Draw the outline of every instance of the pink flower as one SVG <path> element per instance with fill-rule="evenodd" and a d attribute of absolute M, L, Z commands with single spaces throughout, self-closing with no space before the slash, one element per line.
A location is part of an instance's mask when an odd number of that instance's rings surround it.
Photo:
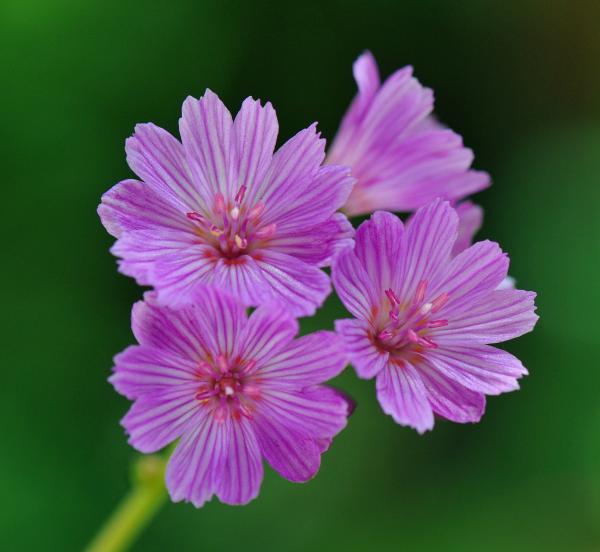
<path fill-rule="evenodd" d="M 250 98 L 246 99 L 234 120 L 216 95 L 209 90 L 199 101 L 190 97 L 184 102 L 180 128 L 182 143 L 164 130 L 151 124 L 138 125 L 134 134 L 126 143 L 128 164 L 141 180 L 124 180 L 105 193 L 98 211 L 106 230 L 119 239 L 111 251 L 120 258 L 119 271 L 136 278 L 138 284 L 154 286 L 160 302 L 171 305 L 186 304 L 200 285 L 213 285 L 226 290 L 246 305 L 253 306 L 272 300 L 284 301 L 295 315 L 311 315 L 331 291 L 329 279 L 318 267 L 327 265 L 334 252 L 352 236 L 352 229 L 345 217 L 336 211 L 345 203 L 353 184 L 349 169 L 337 166 L 320 167 L 324 157 L 324 143 L 312 125 L 289 140 L 274 154 L 278 125 L 274 110 L 268 102 L 264 107 Z"/>
<path fill-rule="evenodd" d="M 174 310 L 158 304 L 151 295 L 134 306 L 132 317 L 133 331 L 139 343 L 116 356 L 114 374 L 110 379 L 117 391 L 135 401 L 122 422 L 134 447 L 144 453 L 154 452 L 180 439 L 167 467 L 166 483 L 173 501 L 189 501 L 199 508 L 214 495 L 227 504 L 245 504 L 257 496 L 263 475 L 262 457 L 287 480 L 302 482 L 312 478 L 319 469 L 321 455 L 334 437 L 346 424 L 350 404 L 341 394 L 321 383 L 337 375 L 346 365 L 341 341 L 334 332 L 321 331 L 296 339 L 298 323 L 281 304 L 258 307 L 249 317 L 239 303 L 213 289 L 202 289 L 192 304 Z"/>
<path fill-rule="evenodd" d="M 455 201 L 489 186 L 489 175 L 469 169 L 473 159 L 472 151 L 464 147 L 460 136 L 436 123 L 431 116 L 433 108 L 433 92 L 423 87 L 412 75 L 412 67 L 406 67 L 397 71 L 381 85 L 376 63 L 371 53 L 366 51 L 354 64 L 353 70 L 359 91 L 343 119 L 341 126 L 328 154 L 328 162 L 350 166 L 357 182 L 343 209 L 350 216 L 368 213 L 378 209 L 393 211 L 412 211 L 438 197 Z"/>
<path fill-rule="evenodd" d="M 458 217 L 447 202 L 436 201 L 417 212 L 405 230 L 401 220 L 389 213 L 377 212 L 357 230 L 355 247 L 340 253 L 333 267 L 334 286 L 343 303 L 355 318 L 336 321 L 336 328 L 346 343 L 350 360 L 361 378 L 376 378 L 377 397 L 383 409 L 399 424 L 411 426 L 421 433 L 434 427 L 434 414 L 459 423 L 478 421 L 484 412 L 486 395 L 493 395 L 518 389 L 517 380 L 527 372 L 519 360 L 510 354 L 489 345 L 513 338 L 530 331 L 536 323 L 534 293 L 515 289 L 497 290 L 507 273 L 509 260 L 496 243 L 487 241 L 476 243 L 454 257 L 453 249 L 457 235 Z"/>

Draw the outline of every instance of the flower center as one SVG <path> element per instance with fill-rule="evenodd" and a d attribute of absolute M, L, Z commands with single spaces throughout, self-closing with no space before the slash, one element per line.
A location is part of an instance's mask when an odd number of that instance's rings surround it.
<path fill-rule="evenodd" d="M 389 316 L 383 327 L 375 336 L 378 346 L 396 355 L 401 355 L 406 352 L 437 348 L 437 344 L 427 335 L 431 329 L 443 327 L 448 324 L 448 320 L 435 317 L 448 301 L 450 296 L 446 293 L 442 293 L 430 302 L 425 302 L 428 281 L 423 280 L 418 285 L 412 298 L 403 305 L 392 289 L 384 290 L 390 305 Z"/>
<path fill-rule="evenodd" d="M 212 245 L 227 259 L 234 259 L 244 254 L 250 253 L 257 245 L 269 239 L 275 234 L 276 224 L 263 224 L 262 217 L 265 210 L 265 204 L 260 200 L 251 205 L 244 201 L 247 188 L 243 184 L 232 201 L 226 201 L 221 193 L 216 194 L 210 219 L 195 211 L 186 213 L 187 218 L 196 223 L 198 234 L 208 243 Z"/>
<path fill-rule="evenodd" d="M 198 363 L 197 375 L 200 382 L 195 398 L 203 405 L 212 407 L 214 413 L 218 420 L 224 420 L 229 414 L 235 419 L 240 419 L 241 415 L 251 419 L 252 404 L 257 395 L 255 386 L 249 381 L 249 374 L 254 368 L 256 364 L 253 360 L 245 362 L 239 357 L 231 360 L 220 354 L 213 362 L 203 360 Z"/>

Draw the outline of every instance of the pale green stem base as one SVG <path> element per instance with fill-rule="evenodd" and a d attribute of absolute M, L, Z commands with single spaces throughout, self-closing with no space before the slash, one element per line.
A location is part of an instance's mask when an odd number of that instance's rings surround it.
<path fill-rule="evenodd" d="M 166 500 L 167 494 L 164 482 L 164 476 L 168 455 L 164 457 L 157 455 L 140 457 L 134 467 L 133 480 L 133 488 L 122 500 L 114 512 L 84 552 L 121 552 L 127 550 Z"/>

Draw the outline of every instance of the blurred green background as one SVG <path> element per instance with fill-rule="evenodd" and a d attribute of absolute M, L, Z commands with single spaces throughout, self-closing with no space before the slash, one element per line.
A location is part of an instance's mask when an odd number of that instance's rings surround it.
<path fill-rule="evenodd" d="M 136 551 L 195 550 L 295 551 L 504 550 L 600 550 L 600 351 L 598 333 L 600 233 L 600 3 L 539 1 L 385 2 L 381 0 L 289 3 L 176 1 L 167 2 L 3 0 L 0 4 L 1 111 L 3 263 L 0 493 L 0 550 L 65 551 L 81 549 L 128 488 L 128 463 L 134 456 L 118 423 L 129 404 L 106 383 L 113 355 L 131 342 L 129 307 L 142 293 L 131 280 L 118 274 L 108 249 L 113 240 L 104 232 L 94 211 L 103 191 L 130 174 L 122 148 L 135 123 L 151 121 L 175 132 L 182 100 L 212 87 L 234 111 L 248 94 L 272 101 L 278 112 L 282 139 L 316 120 L 329 140 L 355 91 L 350 64 L 365 47 L 373 50 L 385 75 L 404 64 L 413 64 L 420 80 L 436 90 L 438 117 L 461 134 L 476 153 L 476 167 L 491 172 L 495 186 L 475 198 L 486 208 L 486 222 L 480 236 L 498 240 L 512 257 L 511 273 L 522 288 L 537 290 L 540 320 L 535 332 L 507 345 L 531 370 L 519 392 L 491 399 L 481 424 L 462 426 L 441 422 L 425 437 L 394 424 L 376 405 L 373 382 L 360 381 L 348 370 L 337 382 L 360 403 L 348 427 L 334 442 L 315 481 L 294 486 L 268 470 L 259 499 L 244 508 L 229 507 L 214 501 L 200 510 L 181 504 L 168 504 L 134 547 Z M 330 325 L 344 310 L 333 298 L 315 319 L 303 322 L 306 330 Z"/>

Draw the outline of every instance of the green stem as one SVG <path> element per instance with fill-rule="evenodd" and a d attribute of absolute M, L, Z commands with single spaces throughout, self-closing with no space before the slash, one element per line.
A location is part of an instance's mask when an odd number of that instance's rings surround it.
<path fill-rule="evenodd" d="M 84 552 L 120 552 L 126 550 L 130 546 L 156 513 L 167 498 L 167 494 L 164 483 L 164 475 L 168 454 L 164 457 L 157 455 L 139 457 L 134 468 L 133 487 L 121 502 L 102 528 Z"/>

